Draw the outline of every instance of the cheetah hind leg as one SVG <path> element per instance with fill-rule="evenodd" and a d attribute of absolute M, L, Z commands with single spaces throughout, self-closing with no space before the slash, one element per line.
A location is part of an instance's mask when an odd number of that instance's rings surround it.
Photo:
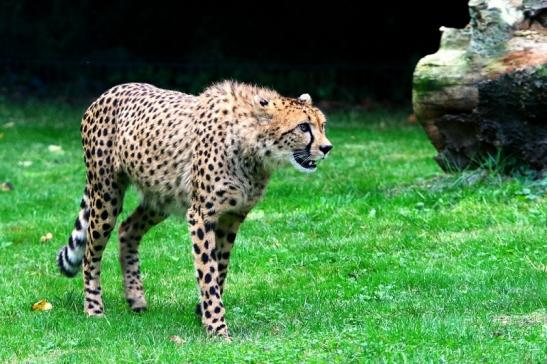
<path fill-rule="evenodd" d="M 165 219 L 167 214 L 156 211 L 142 202 L 139 207 L 121 224 L 118 232 L 120 245 L 120 261 L 122 270 L 124 286 L 125 297 L 131 309 L 135 312 L 144 312 L 148 306 L 145 298 L 140 268 L 140 263 L 138 250 L 141 239 L 148 230 Z"/>
<path fill-rule="evenodd" d="M 112 183 L 109 188 L 103 183 L 104 189 L 99 191 L 92 190 L 89 197 L 90 201 L 91 211 L 83 262 L 84 294 L 85 298 L 84 307 L 84 312 L 91 316 L 102 316 L 104 313 L 104 309 L 100 279 L 102 255 L 112 231 L 116 223 L 117 216 L 121 210 L 124 192 L 118 185 Z"/>

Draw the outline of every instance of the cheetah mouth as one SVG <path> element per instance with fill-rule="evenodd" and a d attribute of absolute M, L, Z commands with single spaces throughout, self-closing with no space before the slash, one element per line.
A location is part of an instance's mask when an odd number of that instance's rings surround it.
<path fill-rule="evenodd" d="M 311 158 L 311 154 L 305 150 L 296 150 L 292 155 L 291 161 L 293 165 L 299 170 L 305 172 L 312 172 L 316 170 L 317 166 L 316 161 Z"/>

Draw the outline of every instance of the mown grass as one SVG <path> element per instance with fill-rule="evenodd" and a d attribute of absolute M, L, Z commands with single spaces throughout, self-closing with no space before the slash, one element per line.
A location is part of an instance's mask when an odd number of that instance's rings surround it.
<path fill-rule="evenodd" d="M 0 362 L 341 362 L 545 362 L 547 355 L 546 311 L 547 217 L 544 182 L 502 177 L 494 172 L 444 175 L 432 160 L 434 150 L 419 127 L 405 124 L 403 114 L 345 114 L 332 117 L 328 133 L 335 146 L 331 157 L 311 176 L 288 169 L 276 173 L 265 196 L 243 225 L 232 258 L 225 299 L 233 343 L 206 337 L 193 311 L 197 296 L 186 223 L 173 217 L 149 233 L 142 244 L 142 270 L 150 309 L 140 316 L 129 311 L 123 298 L 116 237 L 112 238 L 104 254 L 102 278 L 107 317 L 103 319 L 85 318 L 82 307 L 83 298 L 81 276 L 72 280 L 60 276 L 55 265 L 55 253 L 66 241 L 76 215 L 85 179 L 79 137 L 79 120 L 83 108 L 49 104 L 0 105 L 0 182 L 10 181 L 15 189 L 0 194 Z M 51 312 L 30 311 L 31 305 L 43 297 L 53 304 Z M 126 198 L 125 216 L 137 203 L 137 196 L 132 190 Z M 39 237 L 51 231 L 53 239 L 42 244 Z M 63 153 L 49 151 L 48 145 L 61 145 Z M 169 340 L 175 334 L 182 342 Z"/>

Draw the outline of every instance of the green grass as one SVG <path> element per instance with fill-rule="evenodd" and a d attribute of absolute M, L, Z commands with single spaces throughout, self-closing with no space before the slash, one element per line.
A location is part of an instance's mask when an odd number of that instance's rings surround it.
<path fill-rule="evenodd" d="M 149 310 L 141 315 L 131 313 L 124 302 L 115 236 L 104 254 L 102 277 L 106 315 L 104 319 L 86 318 L 83 313 L 82 277 L 70 280 L 59 275 L 55 262 L 56 251 L 66 242 L 76 216 L 85 180 L 79 137 L 79 119 L 84 108 L 48 104 L 0 105 L 0 181 L 10 181 L 15 189 L 0 194 L 0 362 L 268 362 L 435 362 L 545 362 L 547 355 L 547 274 L 547 211 L 545 207 L 545 182 L 500 177 L 496 172 L 444 175 L 432 160 L 435 152 L 419 127 L 405 124 L 404 114 L 347 114 L 332 117 L 328 133 L 335 147 L 331 157 L 312 175 L 303 175 L 289 168 L 276 173 L 262 202 L 256 207 L 242 227 L 232 257 L 225 300 L 233 343 L 206 337 L 193 311 L 197 298 L 189 239 L 184 221 L 172 217 L 145 236 L 141 256 Z M 31 311 L 31 305 L 43 297 L 53 304 L 53 310 L 46 312 Z M 128 192 L 124 217 L 137 203 L 136 193 Z M 61 145 L 63 153 L 49 152 L 48 145 Z M 39 238 L 51 231 L 53 240 L 42 244 Z M 177 345 L 169 338 L 177 334 L 185 342 Z"/>

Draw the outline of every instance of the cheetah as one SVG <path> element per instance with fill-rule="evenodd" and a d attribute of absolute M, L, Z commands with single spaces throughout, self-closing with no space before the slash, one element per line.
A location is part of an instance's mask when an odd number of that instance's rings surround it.
<path fill-rule="evenodd" d="M 62 274 L 73 278 L 83 265 L 84 295 L 84 312 L 91 316 L 100 316 L 104 314 L 100 276 L 102 254 L 122 208 L 124 193 L 129 184 L 135 185 L 141 196 L 141 203 L 119 227 L 119 256 L 122 269 L 125 298 L 133 312 L 141 312 L 147 308 L 141 276 L 138 249 L 141 238 L 151 228 L 173 214 L 187 215 L 200 301 L 196 309 L 207 332 L 214 335 L 229 337 L 222 298 L 232 248 L 240 225 L 262 196 L 272 172 L 285 164 L 291 164 L 301 172 L 316 171 L 318 161 L 325 158 L 333 146 L 325 135 L 326 116 L 312 102 L 308 93 L 296 98 L 283 97 L 273 90 L 231 81 L 225 81 L 210 86 L 197 96 L 158 88 L 149 84 L 133 83 L 118 85 L 105 92 L 85 110 L 81 125 L 81 133 L 87 177 L 80 211 L 67 244 L 58 253 L 57 262 Z"/>

